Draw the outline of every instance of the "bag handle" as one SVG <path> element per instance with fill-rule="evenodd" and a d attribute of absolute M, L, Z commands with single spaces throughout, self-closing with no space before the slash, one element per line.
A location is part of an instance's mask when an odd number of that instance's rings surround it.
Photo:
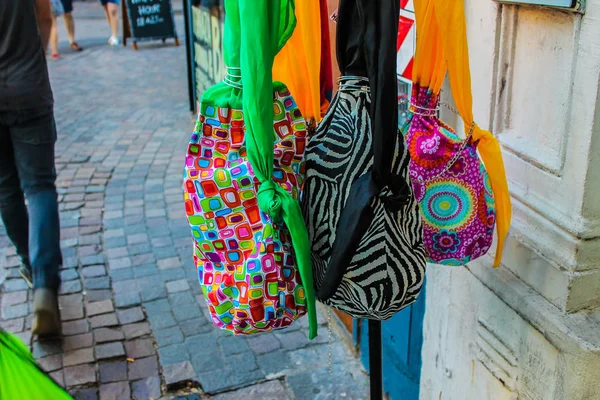
<path fill-rule="evenodd" d="M 275 56 L 292 34 L 296 23 L 293 0 L 226 0 L 225 58 L 230 70 L 239 71 L 240 78 L 229 74 L 238 85 L 231 85 L 232 97 L 242 97 L 242 106 L 246 128 L 245 137 L 249 161 L 260 183 L 257 194 L 259 208 L 274 220 L 282 218 L 289 230 L 301 279 L 304 286 L 309 322 L 309 340 L 317 336 L 316 308 L 313 281 L 310 243 L 306 226 L 299 203 L 284 189 L 273 180 L 274 157 L 273 106 L 273 88 L 272 69 Z"/>
<path fill-rule="evenodd" d="M 473 117 L 471 84 L 464 0 L 415 0 L 415 8 L 417 20 L 417 29 L 421 26 L 422 32 L 418 32 L 417 41 L 417 56 L 415 60 L 415 82 L 421 85 L 427 84 L 437 94 L 441 87 L 446 70 L 449 77 L 452 94 L 457 109 L 466 127 L 470 127 L 473 142 L 476 146 L 489 174 L 495 201 L 497 214 L 496 219 L 498 238 L 494 267 L 498 267 L 501 263 L 503 247 L 509 228 L 512 213 L 510 195 L 500 146 L 495 137 L 488 131 L 483 129 L 476 124 Z M 432 70 L 432 77 L 426 76 L 426 69 Z M 429 51 L 434 50 L 433 54 L 426 54 L 429 46 Z M 440 56 L 444 62 L 439 62 Z"/>
<path fill-rule="evenodd" d="M 392 164 L 397 142 L 398 122 L 397 56 L 396 47 L 400 10 L 400 0 L 355 0 L 361 17 L 362 45 L 371 95 L 371 106 L 370 110 L 373 141 L 374 163 L 373 169 L 375 181 L 380 189 L 388 185 L 395 192 L 402 188 L 391 187 L 395 181 L 392 177 Z"/>

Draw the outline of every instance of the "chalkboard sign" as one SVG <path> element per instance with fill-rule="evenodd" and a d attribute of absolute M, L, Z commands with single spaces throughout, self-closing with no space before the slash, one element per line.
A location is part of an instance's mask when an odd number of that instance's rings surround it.
<path fill-rule="evenodd" d="M 123 12 L 125 12 L 123 28 L 124 32 L 123 36 L 125 46 L 127 37 L 132 37 L 134 47 L 137 51 L 137 42 L 151 40 L 164 40 L 168 38 L 174 38 L 176 45 L 179 45 L 176 32 L 171 1 L 172 0 L 124 0 Z"/>

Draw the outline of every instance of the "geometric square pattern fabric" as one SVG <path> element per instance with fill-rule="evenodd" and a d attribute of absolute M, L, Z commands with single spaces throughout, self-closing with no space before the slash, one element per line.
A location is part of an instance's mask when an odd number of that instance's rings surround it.
<path fill-rule="evenodd" d="M 220 108 L 202 103 L 198 120 L 188 146 L 184 176 L 184 192 L 185 209 L 194 241 L 194 258 L 200 283 L 214 324 L 236 335 L 253 334 L 286 327 L 307 312 L 305 291 L 294 258 L 289 233 L 283 221 L 274 221 L 259 209 L 257 195 L 259 184 L 250 164 L 245 143 L 245 125 L 242 111 L 229 108 Z M 304 154 L 307 138 L 305 121 L 289 91 L 284 88 L 274 92 L 274 167 L 273 180 L 298 200 L 304 177 Z"/>

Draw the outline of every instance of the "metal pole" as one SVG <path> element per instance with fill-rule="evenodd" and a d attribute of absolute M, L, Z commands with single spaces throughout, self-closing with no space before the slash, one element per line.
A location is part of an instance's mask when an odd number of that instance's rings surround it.
<path fill-rule="evenodd" d="M 190 0 L 183 0 L 183 10 L 186 38 L 185 36 L 186 48 L 187 71 L 188 81 L 188 91 L 190 111 L 194 113 L 195 109 L 194 76 L 193 72 L 194 66 L 194 60 L 192 52 L 193 43 L 194 39 L 194 35 L 191 29 L 190 18 Z"/>
<path fill-rule="evenodd" d="M 369 320 L 368 323 L 369 347 L 369 361 L 370 383 L 370 400 L 383 400 L 383 388 L 382 365 L 381 321 Z"/>

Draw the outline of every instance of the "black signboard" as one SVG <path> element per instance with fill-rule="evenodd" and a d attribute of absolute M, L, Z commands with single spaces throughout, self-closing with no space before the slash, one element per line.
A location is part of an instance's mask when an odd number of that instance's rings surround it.
<path fill-rule="evenodd" d="M 131 37 L 133 41 L 134 48 L 137 49 L 137 42 L 149 40 L 163 40 L 174 37 L 176 45 L 179 45 L 175 25 L 171 0 L 124 0 L 125 6 L 123 10 L 127 15 L 128 18 L 124 18 L 124 44 L 126 44 L 126 38 Z"/>

